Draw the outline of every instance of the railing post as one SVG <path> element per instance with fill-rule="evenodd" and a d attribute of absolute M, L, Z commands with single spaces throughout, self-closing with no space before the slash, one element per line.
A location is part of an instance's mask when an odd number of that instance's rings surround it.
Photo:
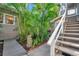
<path fill-rule="evenodd" d="M 53 49 L 54 45 L 51 45 L 50 48 L 50 54 L 51 56 L 55 56 L 55 51 L 54 47 Z M 54 41 L 53 43 L 55 43 Z"/>
<path fill-rule="evenodd" d="M 50 55 L 53 56 L 54 52 L 52 44 L 50 47 Z"/>

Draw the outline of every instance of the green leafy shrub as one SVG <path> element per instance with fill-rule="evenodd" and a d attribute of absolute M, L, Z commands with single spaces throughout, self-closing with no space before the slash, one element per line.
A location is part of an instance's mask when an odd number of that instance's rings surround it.
<path fill-rule="evenodd" d="M 18 13 L 18 19 L 19 17 L 18 22 L 18 31 L 20 38 L 20 43 L 23 44 L 25 44 L 23 43 L 27 41 L 27 38 L 26 38 L 28 35 L 28 33 L 31 33 L 32 37 L 32 41 L 33 39 L 32 43 L 32 47 L 34 47 L 41 44 L 42 43 L 46 40 L 48 40 L 46 39 L 50 36 L 49 35 L 48 31 L 50 27 L 50 22 L 49 24 L 50 20 L 51 20 L 56 17 L 58 16 L 59 10 L 59 4 L 49 3 L 47 3 L 43 4 L 45 3 L 41 4 L 43 3 L 33 4 L 34 6 L 30 12 L 27 7 L 28 7 L 29 4 L 21 3 L 23 4 L 17 3 L 19 4 L 8 4 L 8 6 L 13 7 Z"/>

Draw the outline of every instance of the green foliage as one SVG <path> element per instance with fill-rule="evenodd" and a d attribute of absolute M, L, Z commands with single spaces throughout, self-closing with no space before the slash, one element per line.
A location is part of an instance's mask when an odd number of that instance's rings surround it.
<path fill-rule="evenodd" d="M 34 31 L 36 32 L 34 32 L 36 35 L 36 37 L 34 41 L 33 42 L 34 47 L 35 46 L 41 43 L 46 40 L 46 37 L 47 39 L 49 32 L 48 34 L 49 27 L 50 29 L 50 25 L 49 21 L 56 17 L 57 16 L 58 16 L 59 7 L 58 4 L 33 4 L 35 5 L 32 11 L 35 18 L 35 22 L 34 23 L 38 25 L 35 25 L 34 29 L 35 28 L 39 29 Z M 34 18 L 33 17 L 33 19 L 34 19 Z M 36 23 L 36 21 L 37 21 L 37 22 Z"/>
<path fill-rule="evenodd" d="M 30 33 L 32 35 L 33 43 L 32 41 L 33 47 L 34 47 L 41 44 L 42 43 L 48 38 L 48 33 L 49 35 L 48 31 L 50 27 L 50 25 L 49 21 L 56 17 L 57 15 L 58 17 L 59 5 L 60 4 L 49 3 L 43 4 L 45 3 L 41 4 L 43 3 L 33 4 L 34 6 L 32 10 L 33 11 L 29 11 L 27 8 L 28 4 L 23 4 L 25 3 L 21 4 L 7 4 L 8 6 L 14 8 L 18 13 L 18 19 L 19 17 L 18 24 L 18 28 L 19 32 L 18 30 L 20 37 L 20 42 L 23 43 L 25 42 L 28 34 Z"/>

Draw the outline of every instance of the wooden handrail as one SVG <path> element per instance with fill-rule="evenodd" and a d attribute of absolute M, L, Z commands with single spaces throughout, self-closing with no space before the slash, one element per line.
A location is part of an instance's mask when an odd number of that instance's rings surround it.
<path fill-rule="evenodd" d="M 50 21 L 50 23 L 54 23 L 54 22 L 59 20 L 59 18 L 60 20 L 62 16 L 59 16 Z"/>
<path fill-rule="evenodd" d="M 56 35 L 57 32 L 59 28 L 62 23 L 63 19 L 65 15 L 65 13 L 60 20 L 59 24 L 58 25 L 55 29 L 50 38 L 48 42 L 48 45 L 52 45 L 51 44 L 53 40 Z"/>

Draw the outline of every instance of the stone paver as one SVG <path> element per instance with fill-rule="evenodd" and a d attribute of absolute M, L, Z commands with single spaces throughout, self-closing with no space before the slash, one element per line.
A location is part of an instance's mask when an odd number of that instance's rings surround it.
<path fill-rule="evenodd" d="M 48 44 L 44 44 L 38 48 L 36 48 L 28 53 L 29 56 L 50 56 L 50 46 L 46 45 Z"/>
<path fill-rule="evenodd" d="M 14 39 L 12 40 L 4 40 L 4 44 L 3 49 L 4 47 L 3 52 L 3 56 L 21 56 L 26 55 L 27 56 L 25 49 Z"/>

